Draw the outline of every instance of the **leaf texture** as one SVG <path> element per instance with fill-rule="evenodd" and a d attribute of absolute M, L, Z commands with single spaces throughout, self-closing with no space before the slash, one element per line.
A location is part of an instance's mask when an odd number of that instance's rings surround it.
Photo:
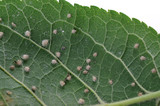
<path fill-rule="evenodd" d="M 0 99 L 0 103 L 3 103 L 7 105 L 26 106 L 28 105 L 33 106 L 38 106 L 42 105 L 53 106 L 57 105 L 60 106 L 66 105 L 71 106 L 79 105 L 78 102 L 81 97 L 85 100 L 85 105 L 91 105 L 116 102 L 139 96 L 138 93 L 146 94 L 160 90 L 160 38 L 156 31 L 152 28 L 134 18 L 132 20 L 124 14 L 111 10 L 107 12 L 94 6 L 88 7 L 83 7 L 77 4 L 73 6 L 64 0 L 57 1 L 53 0 L 2 0 L 0 3 L 0 17 L 2 20 L 0 23 L 0 32 L 5 32 L 0 42 L 0 88 L 1 92 Z M 18 67 L 16 66 L 14 70 L 10 70 L 10 66 L 16 63 L 13 62 L 21 58 L 23 54 L 29 54 L 29 59 L 23 62 L 22 66 Z M 156 99 L 141 103 L 133 104 L 133 106 L 151 106 L 156 105 L 157 101 Z M 65 86 L 61 87 L 59 83 L 61 80 L 65 80 L 68 74 L 72 76 L 71 80 L 66 82 Z M 85 59 L 91 59 L 90 65 L 91 67 L 86 76 L 83 72 L 88 64 Z M 49 43 L 47 47 L 42 47 L 42 42 L 44 39 L 48 39 Z M 27 30 L 31 32 L 31 37 L 29 38 L 24 35 Z M 23 68 L 27 66 L 30 66 L 30 72 L 26 73 Z M 54 58 L 59 63 L 54 65 L 50 63 Z M 13 94 L 10 96 L 6 95 L 6 90 L 10 90 Z M 36 86 L 37 89 L 34 94 L 31 89 L 32 86 Z M 77 66 L 82 66 L 82 70 L 77 72 Z M 60 52 L 61 56 L 57 59 L 56 52 Z M 91 81 L 93 76 L 97 78 L 96 82 Z M 88 93 L 83 93 L 86 88 L 90 89 Z M 151 72 L 152 68 L 156 70 L 156 74 Z M 52 33 L 54 29 L 58 30 L 56 34 Z M 94 52 L 98 53 L 96 57 L 92 56 Z M 140 60 L 141 56 L 145 56 L 145 60 Z M 71 18 L 67 18 L 67 14 L 71 14 Z M 135 44 L 139 44 L 138 48 L 134 48 Z M 131 86 L 131 83 L 135 83 L 135 86 Z M 17 26 L 13 27 L 12 22 Z M 72 33 L 73 28 L 76 32 Z"/>

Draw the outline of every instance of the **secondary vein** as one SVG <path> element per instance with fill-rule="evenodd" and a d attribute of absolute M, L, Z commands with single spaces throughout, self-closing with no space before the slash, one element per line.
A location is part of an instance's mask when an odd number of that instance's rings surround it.
<path fill-rule="evenodd" d="M 17 79 L 6 70 L 1 66 L 0 65 L 0 69 L 8 75 L 18 83 L 24 87 L 27 91 L 33 95 L 38 102 L 44 106 L 48 106 L 41 100 L 40 99 L 40 98 L 35 95 L 27 86 Z"/>

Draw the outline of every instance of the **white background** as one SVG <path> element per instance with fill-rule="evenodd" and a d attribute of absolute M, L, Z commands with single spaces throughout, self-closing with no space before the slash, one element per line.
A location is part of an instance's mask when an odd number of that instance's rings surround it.
<path fill-rule="evenodd" d="M 121 12 L 125 14 L 131 18 L 136 18 L 141 21 L 145 22 L 147 25 L 153 27 L 159 34 L 160 32 L 160 0 L 65 0 L 72 4 L 76 3 L 85 6 L 89 6 L 93 5 L 106 10 L 114 10 L 118 12 Z"/>

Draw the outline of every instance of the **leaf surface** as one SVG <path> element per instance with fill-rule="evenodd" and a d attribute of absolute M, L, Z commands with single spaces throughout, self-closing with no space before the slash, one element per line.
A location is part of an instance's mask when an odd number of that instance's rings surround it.
<path fill-rule="evenodd" d="M 147 94 L 160 90 L 160 41 L 159 36 L 155 30 L 147 26 L 146 24 L 135 19 L 131 19 L 122 13 L 118 13 L 112 10 L 106 11 L 93 6 L 89 7 L 85 7 L 75 4 L 74 6 L 63 0 L 58 1 L 54 0 L 21 0 L 23 1 L 15 0 L 4 0 L 0 2 L 0 16 L 3 20 L 0 24 L 0 32 L 5 32 L 0 42 L 0 91 L 1 89 L 0 101 L 8 105 L 31 105 L 35 106 L 44 105 L 52 106 L 57 105 L 59 106 L 64 105 L 73 106 L 77 105 L 80 98 L 84 99 L 86 105 L 91 105 L 116 102 L 118 101 L 125 100 L 138 96 L 138 93 Z M 23 62 L 22 66 L 18 67 L 16 66 L 15 70 L 10 70 L 10 66 L 14 64 L 14 61 L 21 59 L 23 54 L 29 54 L 29 60 Z M 158 102 L 156 99 L 149 101 L 133 105 L 147 106 L 145 105 L 154 105 Z M 72 77 L 71 81 L 66 81 L 65 87 L 61 87 L 59 83 L 61 80 L 65 80 L 69 73 Z M 88 64 L 86 62 L 87 58 L 91 59 L 90 65 L 91 67 L 86 76 L 83 72 Z M 6 101 L 5 97 L 9 97 L 5 94 L 6 89 L 12 91 L 11 100 L 10 102 Z M 44 39 L 48 39 L 49 43 L 47 47 L 42 47 L 42 42 Z M 31 37 L 29 38 L 24 35 L 28 29 L 31 33 Z M 30 67 L 30 72 L 26 73 L 24 70 L 25 65 Z M 34 94 L 31 90 L 32 85 L 38 87 Z M 54 65 L 50 62 L 54 59 L 58 60 L 58 64 Z M 61 52 L 61 58 L 56 58 L 56 52 Z M 82 66 L 82 71 L 77 71 L 77 66 Z M 84 94 L 84 89 L 89 88 L 89 93 Z M 97 78 L 96 82 L 91 81 L 93 76 Z M 155 68 L 157 73 L 151 73 L 151 70 Z M 146 58 L 144 61 L 140 60 L 142 55 Z M 137 49 L 134 48 L 135 44 L 139 44 Z M 98 53 L 96 57 L 92 56 L 95 52 Z M 67 14 L 71 14 L 71 18 L 67 18 Z M 12 22 L 16 24 L 16 28 L 12 26 Z M 131 87 L 131 83 L 135 83 L 135 87 Z M 74 28 L 77 33 L 71 33 Z M 56 28 L 57 34 L 52 33 Z M 108 83 L 112 80 L 113 84 Z"/>

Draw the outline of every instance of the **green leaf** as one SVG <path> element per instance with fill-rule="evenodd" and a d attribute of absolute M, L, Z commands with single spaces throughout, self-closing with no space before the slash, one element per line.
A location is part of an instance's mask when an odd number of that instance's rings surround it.
<path fill-rule="evenodd" d="M 156 31 L 152 28 L 147 26 L 146 24 L 135 19 L 131 19 L 124 14 L 112 10 L 106 11 L 93 6 L 89 7 L 83 7 L 77 4 L 73 6 L 64 0 L 57 1 L 55 0 L 2 0 L 0 3 L 0 17 L 2 20 L 0 23 L 0 31 L 3 36 L 0 40 L 0 104 L 21 106 L 41 106 L 39 105 L 48 106 L 59 106 L 63 105 L 74 106 L 79 105 L 78 102 L 81 97 L 85 101 L 85 105 L 97 105 L 117 106 L 121 105 L 146 106 L 153 106 L 159 104 L 160 90 L 160 64 L 159 60 L 160 56 L 160 38 Z M 22 66 L 17 66 L 15 61 L 21 60 L 24 54 L 29 54 L 29 59 L 23 62 Z M 88 64 L 92 67 L 85 76 L 83 72 Z M 49 44 L 45 47 L 42 46 L 42 40 L 49 39 Z M 31 32 L 30 38 L 25 36 L 26 30 Z M 31 67 L 29 72 L 25 72 L 25 66 Z M 70 81 L 67 81 L 66 78 L 69 74 L 72 77 Z M 65 85 L 61 88 L 60 81 L 65 81 Z M 51 62 L 54 58 L 58 63 L 53 65 Z M 61 56 L 56 58 L 56 52 L 60 52 Z M 78 71 L 76 66 L 82 66 L 82 70 Z M 32 86 L 36 86 L 37 89 L 33 93 Z M 11 71 L 10 66 L 15 65 L 15 69 Z M 87 93 L 83 93 L 86 88 L 90 91 Z M 56 34 L 52 33 L 54 29 L 58 30 Z M 86 63 L 86 59 L 91 59 L 90 63 Z M 94 76 L 98 79 L 94 82 L 92 78 Z M 13 92 L 11 95 L 5 92 L 7 91 Z M 71 13 L 71 18 L 66 16 Z M 92 55 L 97 52 L 97 57 Z M 76 32 L 72 34 L 72 30 L 76 30 Z M 141 94 L 141 92 L 144 96 L 137 97 Z M 134 44 L 138 44 L 137 48 Z"/>

